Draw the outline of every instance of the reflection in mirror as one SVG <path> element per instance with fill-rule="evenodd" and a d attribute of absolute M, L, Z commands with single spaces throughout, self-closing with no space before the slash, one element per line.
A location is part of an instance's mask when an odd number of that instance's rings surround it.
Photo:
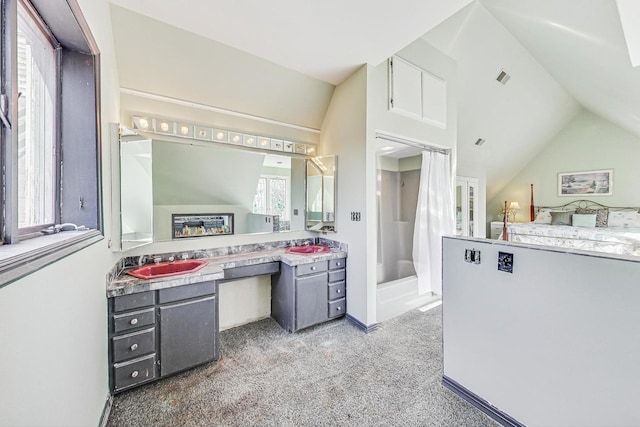
<path fill-rule="evenodd" d="M 171 214 L 209 214 L 230 213 L 234 215 L 234 234 L 276 232 L 302 229 L 300 221 L 295 214 L 303 209 L 303 192 L 292 192 L 292 180 L 303 181 L 304 159 L 214 145 L 203 146 L 153 140 L 153 181 L 154 241 L 168 240 L 172 238 Z"/>
<path fill-rule="evenodd" d="M 120 213 L 122 238 L 121 249 L 126 250 L 152 242 L 153 234 L 153 202 L 152 197 L 153 193 L 152 170 L 152 141 L 130 132 L 123 131 L 120 142 L 120 174 L 121 184 L 120 195 L 122 208 Z"/>
<path fill-rule="evenodd" d="M 146 138 L 145 142 L 139 141 L 135 147 L 128 142 L 121 144 L 121 185 L 123 232 L 123 243 L 126 237 L 125 232 L 157 241 L 172 240 L 172 214 L 233 214 L 234 222 L 233 234 L 264 233 L 304 229 L 304 158 L 292 157 L 197 141 L 188 143 Z"/>
<path fill-rule="evenodd" d="M 322 156 L 306 160 L 306 227 L 309 230 L 320 231 L 335 231 L 335 179 L 337 163 L 336 156 Z"/>

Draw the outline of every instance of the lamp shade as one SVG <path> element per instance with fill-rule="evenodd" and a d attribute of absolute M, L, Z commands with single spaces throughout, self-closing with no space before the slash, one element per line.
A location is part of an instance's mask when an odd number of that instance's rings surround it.
<path fill-rule="evenodd" d="M 520 210 L 521 208 L 518 202 L 514 201 L 515 202 L 511 202 L 509 206 L 509 210 Z"/>

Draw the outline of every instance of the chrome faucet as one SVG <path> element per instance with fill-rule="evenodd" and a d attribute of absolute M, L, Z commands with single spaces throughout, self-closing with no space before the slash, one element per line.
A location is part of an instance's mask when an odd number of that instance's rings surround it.
<path fill-rule="evenodd" d="M 147 257 L 143 255 L 138 258 L 138 265 L 141 266 L 147 263 Z"/>

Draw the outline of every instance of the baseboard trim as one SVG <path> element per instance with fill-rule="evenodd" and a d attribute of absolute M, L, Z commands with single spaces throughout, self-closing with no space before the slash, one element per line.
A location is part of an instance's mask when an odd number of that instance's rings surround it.
<path fill-rule="evenodd" d="M 368 325 L 370 326 L 365 325 L 358 320 L 351 316 L 352 315 L 347 314 L 346 317 L 347 320 L 359 329 L 366 333 L 369 333 L 374 331 L 378 329 L 379 325 L 378 323 L 372 324 L 374 325 Z"/>
<path fill-rule="evenodd" d="M 447 376 L 443 376 L 442 383 L 445 387 L 477 408 L 503 426 L 512 427 L 525 427 L 525 426 L 507 414 L 503 412 L 486 401 Z"/>
<path fill-rule="evenodd" d="M 113 402 L 113 395 L 109 394 L 105 403 L 100 419 L 98 426 L 101 427 L 106 427 Z"/>

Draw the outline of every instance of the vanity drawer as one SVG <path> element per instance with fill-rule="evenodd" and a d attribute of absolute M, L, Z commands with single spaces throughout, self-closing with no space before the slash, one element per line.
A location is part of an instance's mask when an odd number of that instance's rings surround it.
<path fill-rule="evenodd" d="M 345 283 L 344 281 L 329 285 L 328 289 L 329 291 L 328 299 L 331 301 L 332 300 L 340 299 L 345 297 Z"/>
<path fill-rule="evenodd" d="M 346 299 L 342 299 L 338 300 L 329 302 L 328 307 L 328 317 L 331 318 L 337 317 L 345 314 L 346 312 Z"/>
<path fill-rule="evenodd" d="M 119 362 L 141 356 L 155 351 L 155 328 L 150 328 L 145 330 L 119 336 L 112 338 L 113 362 Z"/>
<path fill-rule="evenodd" d="M 328 282 L 333 282 L 344 281 L 346 276 L 346 271 L 347 270 L 344 269 L 340 270 L 330 270 L 328 274 L 329 274 Z"/>
<path fill-rule="evenodd" d="M 113 319 L 114 333 L 117 333 L 132 329 L 139 328 L 144 326 L 153 325 L 155 322 L 155 309 L 153 308 L 125 314 L 113 315 Z"/>
<path fill-rule="evenodd" d="M 224 270 L 224 280 L 229 280 L 247 277 L 278 273 L 280 269 L 280 262 L 270 262 L 268 263 L 264 263 L 253 265 L 231 268 Z"/>
<path fill-rule="evenodd" d="M 326 271 L 327 269 L 327 261 L 319 261 L 314 263 L 298 265 L 296 268 L 296 275 L 299 276 L 316 273 Z"/>
<path fill-rule="evenodd" d="M 205 282 L 194 284 L 173 287 L 159 290 L 158 293 L 158 299 L 160 304 L 199 297 L 216 293 L 216 281 L 211 281 L 209 282 Z"/>
<path fill-rule="evenodd" d="M 346 267 L 346 258 L 343 258 L 339 259 L 329 260 L 329 270 L 342 269 Z"/>
<path fill-rule="evenodd" d="M 114 389 L 116 392 L 134 385 L 154 379 L 156 375 L 155 366 L 156 368 L 156 357 L 155 353 L 145 357 L 114 365 L 114 377 L 115 385 Z"/>
<path fill-rule="evenodd" d="M 155 304 L 155 292 L 151 291 L 143 292 L 120 296 L 113 297 L 113 311 L 118 312 L 130 310 L 143 307 L 150 306 Z"/>

